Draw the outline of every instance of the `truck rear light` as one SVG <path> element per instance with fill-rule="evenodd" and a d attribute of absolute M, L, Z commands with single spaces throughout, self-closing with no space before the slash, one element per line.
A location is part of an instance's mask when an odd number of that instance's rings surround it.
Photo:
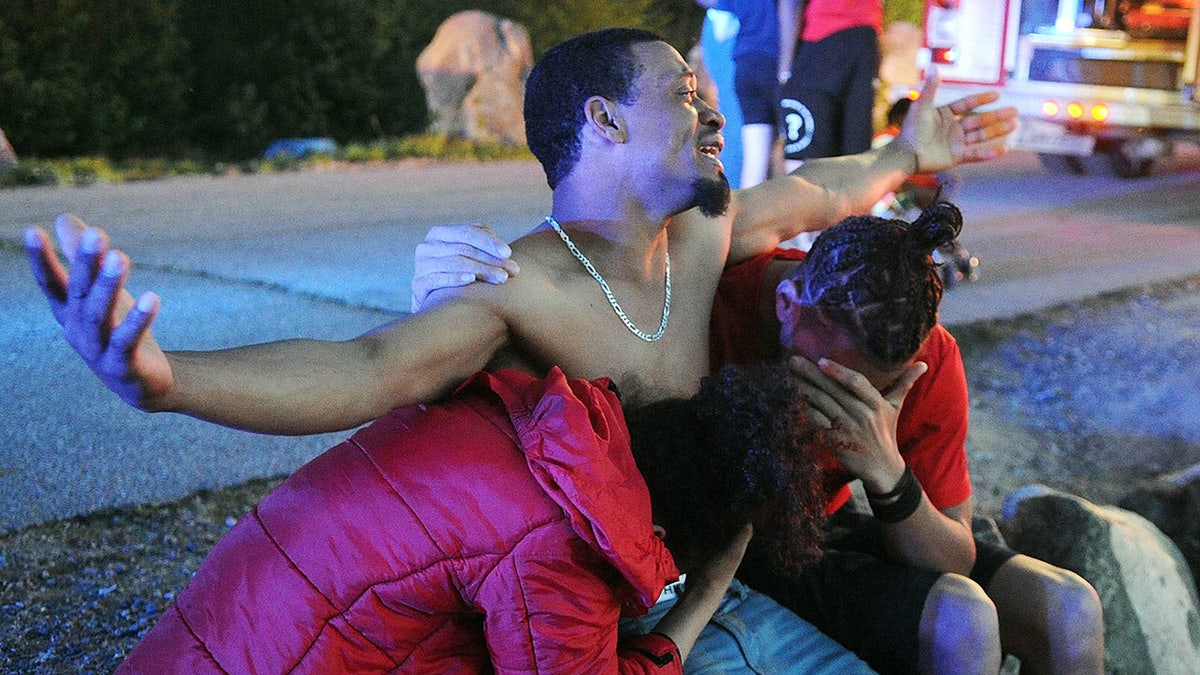
<path fill-rule="evenodd" d="M 1102 104 L 1095 104 L 1091 110 L 1091 116 L 1094 121 L 1099 122 L 1103 122 L 1107 120 L 1109 116 L 1109 111 L 1106 105 Z"/>
<path fill-rule="evenodd" d="M 958 58 L 958 50 L 954 47 L 931 47 L 931 57 L 933 62 L 939 64 L 952 64 L 956 62 Z"/>
<path fill-rule="evenodd" d="M 1048 117 L 1052 118 L 1058 116 L 1061 110 L 1059 105 L 1057 102 L 1047 100 L 1042 105 L 1042 112 Z"/>
<path fill-rule="evenodd" d="M 1084 107 L 1080 104 L 1076 102 L 1068 103 L 1066 110 L 1068 115 L 1071 119 L 1078 120 L 1082 119 L 1084 112 Z"/>

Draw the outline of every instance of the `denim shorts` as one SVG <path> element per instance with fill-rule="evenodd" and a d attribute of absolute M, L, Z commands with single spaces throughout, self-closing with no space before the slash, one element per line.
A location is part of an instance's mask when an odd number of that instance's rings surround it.
<path fill-rule="evenodd" d="M 749 588 L 735 579 L 711 620 L 703 630 L 684 665 L 684 673 L 709 675 L 730 674 L 784 675 L 791 674 L 850 674 L 874 672 L 854 654 L 768 597 Z M 648 633 L 675 603 L 684 581 L 666 587 L 662 596 L 646 616 L 622 620 L 620 630 L 622 636 Z"/>

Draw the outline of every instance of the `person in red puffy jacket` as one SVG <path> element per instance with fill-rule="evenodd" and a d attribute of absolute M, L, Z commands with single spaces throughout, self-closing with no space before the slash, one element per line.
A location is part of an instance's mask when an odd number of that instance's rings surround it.
<path fill-rule="evenodd" d="M 751 524 L 768 535 L 764 550 L 781 569 L 798 570 L 814 551 L 822 502 L 813 488 L 816 466 L 806 449 L 823 436 L 793 402 L 796 394 L 784 370 L 731 368 L 709 379 L 695 400 L 665 400 L 629 414 L 633 446 L 617 396 L 607 381 L 568 380 L 557 367 L 543 380 L 511 370 L 478 374 L 445 403 L 398 409 L 308 463 L 276 488 L 220 541 L 163 618 L 131 652 L 118 673 L 287 672 L 398 672 L 681 673 L 682 661 L 727 588 L 748 541 Z M 689 572 L 685 598 L 649 633 L 618 644 L 617 623 L 620 616 L 642 614 L 678 576 L 675 559 Z"/>

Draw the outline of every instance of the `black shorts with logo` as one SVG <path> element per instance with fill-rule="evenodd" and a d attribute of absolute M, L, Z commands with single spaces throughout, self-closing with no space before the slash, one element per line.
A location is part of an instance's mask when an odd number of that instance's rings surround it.
<path fill-rule="evenodd" d="M 882 526 L 871 516 L 839 513 L 833 518 L 822 558 L 806 569 L 798 581 L 787 581 L 759 569 L 749 560 L 739 568 L 738 577 L 754 589 L 766 594 L 857 654 L 880 673 L 917 673 L 920 620 L 926 598 L 941 573 L 897 564 L 885 558 Z M 976 563 L 969 576 L 985 590 L 996 571 L 1017 553 L 1008 548 L 976 539 Z"/>

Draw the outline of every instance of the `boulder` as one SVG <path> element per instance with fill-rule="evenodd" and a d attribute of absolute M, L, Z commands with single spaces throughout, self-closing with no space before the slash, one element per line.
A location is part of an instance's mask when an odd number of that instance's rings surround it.
<path fill-rule="evenodd" d="M 525 144 L 523 113 L 524 85 L 533 64 L 531 44 L 527 30 L 515 22 L 479 10 L 469 10 L 452 15 L 440 25 L 431 42 L 417 58 L 417 72 L 425 92 L 428 106 L 433 116 L 433 131 L 456 137 L 516 145 Z"/>
<path fill-rule="evenodd" d="M 989 517 L 975 514 L 972 518 L 972 532 L 976 540 L 998 546 L 1005 546 L 1006 542 L 1003 537 L 998 524 L 995 520 Z"/>
<path fill-rule="evenodd" d="M 1200 674 L 1200 618 L 1196 587 L 1182 555 L 1170 539 L 1145 518 L 1122 508 L 1095 505 L 1081 498 L 1040 486 L 1028 486 L 1013 493 L 1005 503 L 1001 526 L 1005 539 L 1013 549 L 1078 573 L 1094 586 L 1103 604 L 1106 647 L 1105 664 L 1107 674 Z"/>
<path fill-rule="evenodd" d="M 15 169 L 18 167 L 18 160 L 14 149 L 7 139 L 2 129 L 0 129 L 0 174 L 6 173 Z"/>
<path fill-rule="evenodd" d="M 1187 561 L 1195 582 L 1200 585 L 1200 463 L 1184 470 L 1159 477 L 1137 488 L 1119 501 L 1119 506 L 1135 512 L 1149 520 L 1174 542 Z"/>

